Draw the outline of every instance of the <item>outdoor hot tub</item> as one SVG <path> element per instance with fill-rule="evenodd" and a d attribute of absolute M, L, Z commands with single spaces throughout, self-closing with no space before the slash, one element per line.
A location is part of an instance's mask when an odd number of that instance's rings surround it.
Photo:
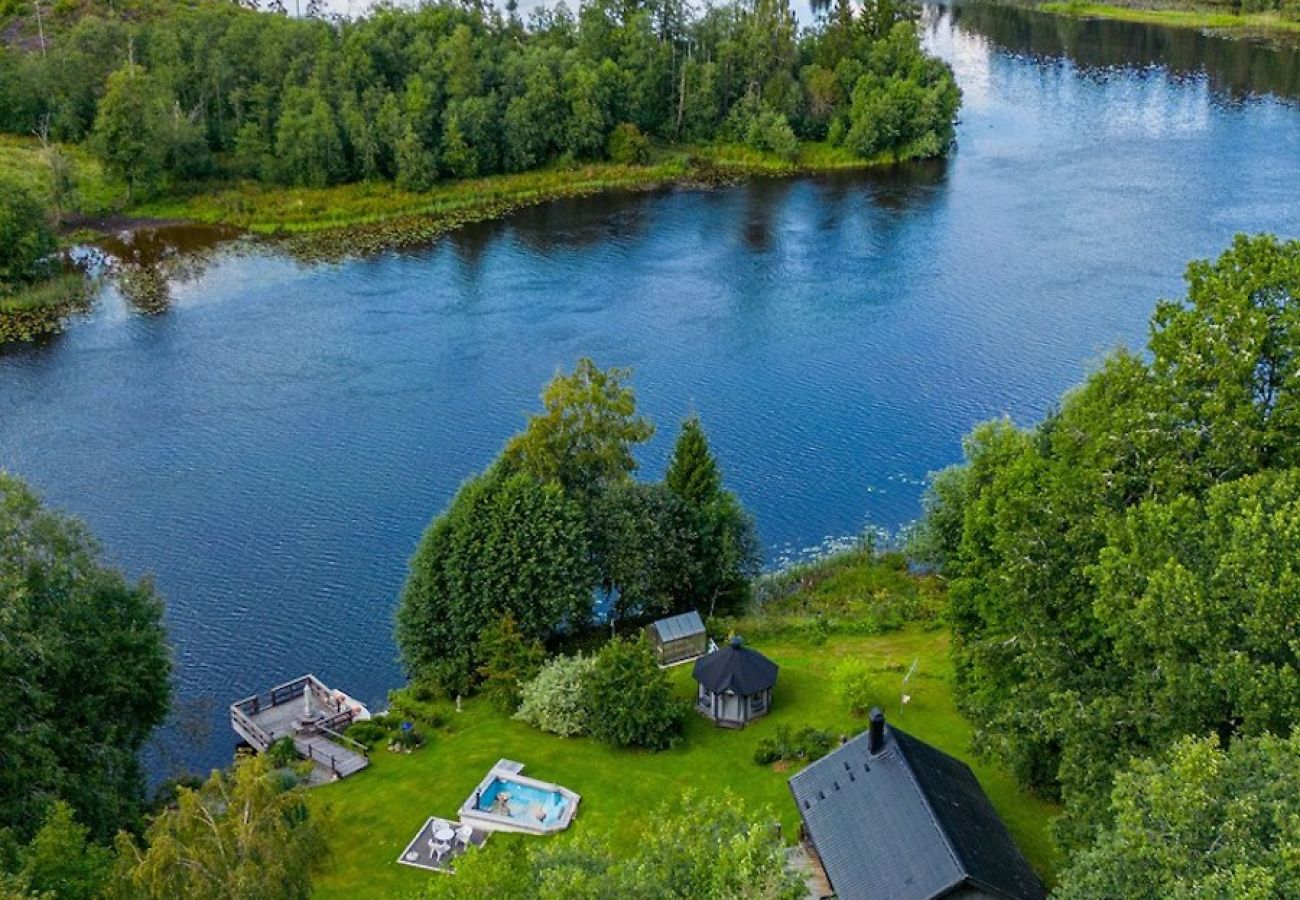
<path fill-rule="evenodd" d="M 494 766 L 466 800 L 459 811 L 461 820 L 479 829 L 540 834 L 553 833 L 566 829 L 575 815 L 580 798 L 578 794 L 560 786 L 521 775 L 522 764 L 503 759 Z"/>

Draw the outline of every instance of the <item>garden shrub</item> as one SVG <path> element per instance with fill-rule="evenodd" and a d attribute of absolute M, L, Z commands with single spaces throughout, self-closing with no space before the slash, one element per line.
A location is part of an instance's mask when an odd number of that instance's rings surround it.
<path fill-rule="evenodd" d="M 780 761 L 794 761 L 813 762 L 829 753 L 834 743 L 833 734 L 807 725 L 795 732 L 785 724 L 779 726 L 773 735 L 762 739 L 757 746 L 754 756 L 755 762 L 761 765 L 767 765 Z"/>
<path fill-rule="evenodd" d="M 546 663 L 532 680 L 521 687 L 521 701 L 516 718 L 542 730 L 563 736 L 574 736 L 589 733 L 589 718 L 585 695 L 585 680 L 595 667 L 595 657 L 576 656 L 557 656 Z"/>
<path fill-rule="evenodd" d="M 389 691 L 390 716 L 395 719 L 416 721 L 432 729 L 443 727 L 450 719 L 450 710 L 445 700 L 441 699 L 441 694 L 432 686 L 417 682 L 405 688 Z"/>
<path fill-rule="evenodd" d="M 287 768 L 296 764 L 300 758 L 291 738 L 286 736 L 275 741 L 265 752 L 273 767 L 278 768 Z"/>
<path fill-rule="evenodd" d="M 863 661 L 851 659 L 842 662 L 836 667 L 832 675 L 832 686 L 837 697 L 855 716 L 864 717 L 873 707 L 881 705 L 881 693 L 876 675 Z"/>
<path fill-rule="evenodd" d="M 412 722 L 403 722 L 399 728 L 392 732 L 389 748 L 408 752 L 424 745 L 426 739 L 414 726 Z"/>
<path fill-rule="evenodd" d="M 638 746 L 653 750 L 667 749 L 679 740 L 688 710 L 686 701 L 674 697 L 667 675 L 657 664 L 653 650 L 643 635 L 631 640 L 610 640 L 597 655 L 593 669 L 583 681 L 585 698 L 590 714 L 590 732 L 598 741 L 615 746 Z"/>
<path fill-rule="evenodd" d="M 382 717 L 353 722 L 344 732 L 345 736 L 370 749 L 385 744 L 389 739 L 393 729 L 391 724 Z"/>

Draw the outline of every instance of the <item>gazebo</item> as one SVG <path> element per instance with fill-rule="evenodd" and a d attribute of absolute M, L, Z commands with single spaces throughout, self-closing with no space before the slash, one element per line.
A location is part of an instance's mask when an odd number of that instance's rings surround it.
<path fill-rule="evenodd" d="M 693 675 L 698 684 L 697 710 L 720 726 L 742 728 L 750 721 L 766 714 L 770 710 L 772 690 L 777 678 L 778 666 L 762 654 L 744 645 L 741 638 L 733 637 L 729 643 L 695 662 Z"/>
<path fill-rule="evenodd" d="M 693 611 L 657 620 L 646 628 L 655 651 L 660 667 L 669 666 L 703 656 L 708 651 L 709 639 L 704 625 L 697 611 Z"/>

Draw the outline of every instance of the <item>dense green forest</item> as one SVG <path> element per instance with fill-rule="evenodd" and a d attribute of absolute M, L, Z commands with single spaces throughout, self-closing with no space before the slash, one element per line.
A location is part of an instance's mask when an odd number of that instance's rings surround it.
<path fill-rule="evenodd" d="M 966 463 L 936 478 L 921 544 L 950 582 L 950 612 L 959 695 L 985 749 L 1012 764 L 1022 780 L 1066 802 L 1057 835 L 1068 850 L 1088 846 L 1119 810 L 1119 828 L 1135 827 L 1122 814 L 1148 787 L 1129 781 L 1111 797 L 1117 773 L 1126 760 L 1162 754 L 1185 735 L 1226 746 L 1265 734 L 1288 736 L 1300 717 L 1300 636 L 1296 633 L 1300 577 L 1300 242 L 1242 236 L 1217 260 L 1190 264 L 1186 300 L 1160 302 L 1153 318 L 1147 355 L 1117 351 L 1036 428 L 1025 430 L 1003 421 L 980 426 L 966 441 Z M 1252 816 L 1252 827 L 1275 836 L 1285 824 L 1273 816 Z M 1159 891 L 1138 896 L 1245 896 L 1230 892 L 1183 893 Z"/>
<path fill-rule="evenodd" d="M 384 6 L 357 20 L 289 17 L 248 3 L 62 2 L 0 2 L 0 31 L 10 39 L 0 50 L 0 131 L 87 143 L 137 198 L 178 184 L 214 176 L 238 176 L 276 184 L 323 186 L 362 180 L 394 180 L 406 189 L 423 190 L 439 180 L 524 171 L 560 161 L 644 161 L 652 142 L 735 142 L 788 158 L 801 140 L 829 141 L 865 158 L 935 156 L 947 150 L 960 97 L 949 67 L 923 52 L 907 9 L 887 0 L 864 4 L 841 1 L 814 27 L 801 29 L 787 0 L 737 0 L 697 10 L 677 0 L 592 0 L 573 9 L 563 4 L 532 10 L 527 21 L 480 2 L 436 2 L 413 9 Z"/>

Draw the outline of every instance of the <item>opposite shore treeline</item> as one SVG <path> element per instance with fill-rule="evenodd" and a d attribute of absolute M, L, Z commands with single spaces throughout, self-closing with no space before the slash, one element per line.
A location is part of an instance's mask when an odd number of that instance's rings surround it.
<path fill-rule="evenodd" d="M 244 225 L 275 222 L 283 191 L 338 190 L 310 204 L 308 217 L 273 229 L 361 225 L 361 249 L 426 240 L 464 221 L 486 218 L 538 200 L 616 187 L 731 177 L 737 171 L 790 171 L 943 155 L 951 144 L 960 95 L 948 65 L 922 52 L 911 9 L 886 0 L 867 4 L 839 3 L 813 26 L 801 29 L 787 0 L 737 0 L 698 12 L 676 2 L 597 2 L 536 8 L 525 23 L 486 4 L 441 2 L 408 9 L 382 7 L 360 20 L 299 19 L 216 0 L 188 4 L 82 2 L 38 18 L 39 5 L 10 0 L 0 8 L 0 133 L 25 136 L 25 144 L 0 145 L 2 195 L 46 208 L 47 229 L 27 217 L 0 215 L 8 239 L 0 250 L 0 322 L 58 304 L 48 280 L 63 267 L 49 254 L 49 228 L 119 211 Z M 40 322 L 11 323 L 0 338 L 31 337 Z M 302 208 L 303 196 L 290 194 L 280 205 Z M 315 243 L 316 252 L 338 251 L 328 240 Z"/>

